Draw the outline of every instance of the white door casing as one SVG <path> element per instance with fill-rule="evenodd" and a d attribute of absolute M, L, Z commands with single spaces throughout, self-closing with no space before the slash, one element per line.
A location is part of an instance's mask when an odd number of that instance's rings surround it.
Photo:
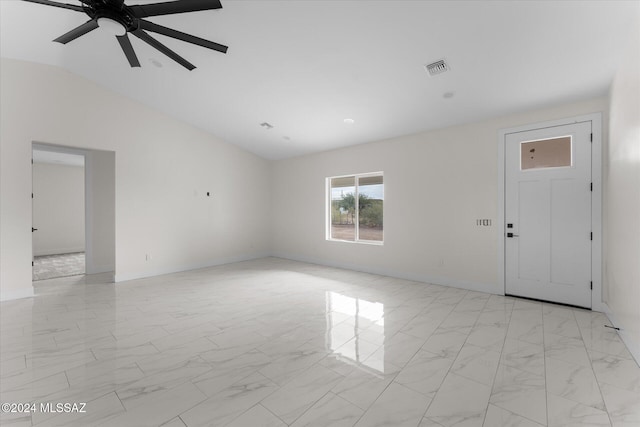
<path fill-rule="evenodd" d="M 538 299 L 592 308 L 592 288 L 592 188 L 592 121 L 586 121 L 504 134 L 504 161 L 505 190 L 504 209 L 504 242 L 505 294 Z M 523 143 L 550 140 L 561 137 L 570 137 L 570 166 L 523 169 L 521 164 Z M 525 157 L 530 154 L 526 148 Z"/>

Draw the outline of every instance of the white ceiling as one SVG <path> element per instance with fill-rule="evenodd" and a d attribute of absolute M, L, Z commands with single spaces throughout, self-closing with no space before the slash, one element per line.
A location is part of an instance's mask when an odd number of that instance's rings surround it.
<path fill-rule="evenodd" d="M 154 22 L 230 46 L 227 55 L 157 35 L 157 39 L 197 66 L 191 73 L 135 37 L 130 37 L 143 68 L 131 69 L 115 38 L 98 29 L 64 46 L 50 41 L 88 19 L 83 13 L 15 0 L 0 0 L 0 52 L 2 56 L 60 66 L 97 83 L 185 121 L 268 159 L 277 159 L 398 136 L 606 94 L 633 26 L 640 22 L 640 1 L 403 1 L 318 1 L 222 0 L 223 9 L 150 18 Z M 445 57 L 452 71 L 431 78 L 422 66 Z M 272 130 L 259 126 L 263 121 L 272 124 Z M 151 2 L 127 0 L 128 5 Z M 345 117 L 355 120 L 353 124 L 344 123 Z M 447 92 L 453 92 L 453 98 L 442 97 Z"/>

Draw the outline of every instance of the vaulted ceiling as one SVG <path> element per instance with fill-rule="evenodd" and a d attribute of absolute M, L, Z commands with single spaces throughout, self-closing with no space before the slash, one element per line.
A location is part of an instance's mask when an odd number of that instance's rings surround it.
<path fill-rule="evenodd" d="M 268 159 L 278 159 L 398 136 L 606 94 L 633 27 L 640 23 L 640 1 L 430 1 L 222 0 L 223 9 L 154 17 L 150 21 L 229 46 L 227 55 L 159 35 L 157 39 L 198 67 L 190 72 L 134 37 L 130 39 L 143 67 L 131 68 L 115 38 L 99 29 L 64 45 L 51 41 L 89 19 L 83 13 L 15 0 L 1 0 L 0 5 L 0 54 L 5 57 L 56 65 L 191 124 Z M 423 65 L 445 58 L 450 71 L 430 77 Z M 126 0 L 127 5 L 151 3 L 147 1 Z"/>

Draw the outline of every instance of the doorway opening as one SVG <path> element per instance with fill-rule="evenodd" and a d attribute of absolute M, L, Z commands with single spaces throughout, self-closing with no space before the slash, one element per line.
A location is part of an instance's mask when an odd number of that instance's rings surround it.
<path fill-rule="evenodd" d="M 78 154 L 41 150 L 34 146 L 33 150 L 32 179 L 32 223 L 33 265 L 32 280 L 34 281 L 85 274 L 85 154 Z"/>
<path fill-rule="evenodd" d="M 33 282 L 62 277 L 108 273 L 112 282 L 115 272 L 115 152 L 89 149 L 82 149 L 42 143 L 32 143 L 33 162 L 32 225 Z"/>

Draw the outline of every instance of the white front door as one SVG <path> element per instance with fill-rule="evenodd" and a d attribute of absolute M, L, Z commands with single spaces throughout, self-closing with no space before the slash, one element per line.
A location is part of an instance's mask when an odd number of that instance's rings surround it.
<path fill-rule="evenodd" d="M 591 308 L 591 205 L 592 201 L 591 180 L 591 121 L 506 134 L 505 141 L 505 289 L 506 294 Z"/>

